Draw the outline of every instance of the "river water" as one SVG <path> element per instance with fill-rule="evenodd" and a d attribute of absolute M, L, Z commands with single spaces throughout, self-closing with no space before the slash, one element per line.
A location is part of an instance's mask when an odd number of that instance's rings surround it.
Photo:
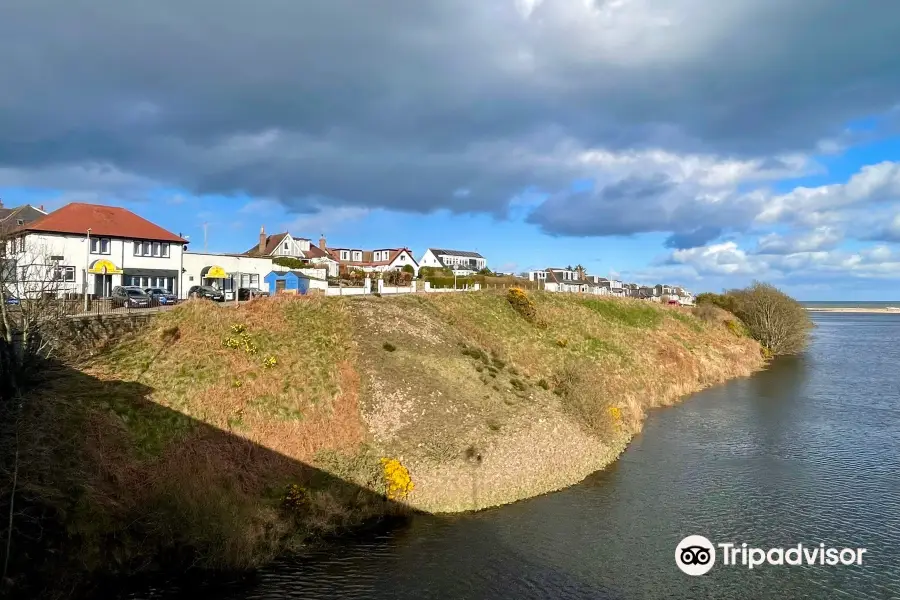
<path fill-rule="evenodd" d="M 414 518 L 408 525 L 331 547 L 314 556 L 281 560 L 249 581 L 196 590 L 163 586 L 131 597 L 140 599 L 185 597 L 208 593 L 223 599 L 476 599 L 811 598 L 900 598 L 900 314 L 819 314 L 811 348 L 801 357 L 777 360 L 766 372 L 697 394 L 679 406 L 653 412 L 643 430 L 616 464 L 567 490 L 477 514 L 440 518 Z M 803 545 L 866 548 L 863 566 L 763 566 L 752 570 L 718 564 L 705 576 L 691 578 L 677 569 L 674 558 L 677 543 L 690 533 L 704 535 L 715 543 L 730 542 L 764 548 Z"/>

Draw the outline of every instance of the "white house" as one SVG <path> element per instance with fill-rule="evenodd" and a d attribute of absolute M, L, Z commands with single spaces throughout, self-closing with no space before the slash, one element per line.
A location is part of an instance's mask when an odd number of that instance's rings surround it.
<path fill-rule="evenodd" d="M 7 260 L 14 260 L 19 266 L 47 264 L 62 292 L 92 295 L 98 297 L 109 296 L 114 287 L 120 285 L 135 285 L 143 287 L 160 287 L 179 294 L 183 255 L 187 243 L 185 239 L 160 227 L 124 208 L 78 203 L 72 203 L 22 226 L 15 231 L 6 248 Z"/>
<path fill-rule="evenodd" d="M 327 249 L 328 254 L 343 267 L 349 269 L 358 269 L 365 272 L 384 272 L 392 270 L 399 270 L 408 265 L 412 267 L 414 276 L 418 275 L 420 265 L 414 258 L 410 250 L 404 247 L 398 248 L 383 248 L 372 250 L 365 250 L 357 248 L 348 248 L 334 247 Z M 320 246 L 325 244 L 324 238 L 320 242 Z"/>
<path fill-rule="evenodd" d="M 460 275 L 471 275 L 487 267 L 486 259 L 477 252 L 452 250 L 429 248 L 425 253 L 419 263 L 420 267 L 448 268 L 456 272 Z"/>
<path fill-rule="evenodd" d="M 329 277 L 337 277 L 339 272 L 339 263 L 327 252 L 325 238 L 320 238 L 318 247 L 312 244 L 310 240 L 306 238 L 293 237 L 289 232 L 267 235 L 263 226 L 260 231 L 259 241 L 257 245 L 246 251 L 244 255 L 250 257 L 267 257 L 272 259 L 280 257 L 289 258 L 294 258 L 325 269 Z"/>
<path fill-rule="evenodd" d="M 267 257 L 251 257 L 246 255 L 184 252 L 184 269 L 182 289 L 185 291 L 182 297 L 187 297 L 188 290 L 193 286 L 203 285 L 217 288 L 226 292 L 226 298 L 233 299 L 233 293 L 238 288 L 257 288 L 263 291 L 269 291 L 268 286 L 264 279 L 267 274 L 279 268 L 274 265 L 272 259 Z"/>
<path fill-rule="evenodd" d="M 590 276 L 590 280 L 597 285 L 605 289 L 609 295 L 620 297 L 624 297 L 628 295 L 626 290 L 622 281 L 613 279 L 609 279 L 597 276 Z"/>

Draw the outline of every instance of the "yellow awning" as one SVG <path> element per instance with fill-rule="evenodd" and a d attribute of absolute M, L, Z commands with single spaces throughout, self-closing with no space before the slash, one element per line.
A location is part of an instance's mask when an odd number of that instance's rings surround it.
<path fill-rule="evenodd" d="M 117 274 L 123 274 L 123 270 L 118 268 L 110 260 L 104 259 L 98 259 L 92 263 L 88 271 L 89 273 L 94 274 L 108 275 Z"/>
<path fill-rule="evenodd" d="M 213 265 L 215 266 L 210 266 L 202 276 L 203 278 L 212 279 L 226 279 L 228 276 L 224 269 L 222 267 Z"/>

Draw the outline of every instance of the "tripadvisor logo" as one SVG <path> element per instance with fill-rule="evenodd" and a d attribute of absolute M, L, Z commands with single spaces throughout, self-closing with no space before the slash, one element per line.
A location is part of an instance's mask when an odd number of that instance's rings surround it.
<path fill-rule="evenodd" d="M 868 551 L 863 548 L 841 548 L 827 547 L 823 544 L 807 546 L 801 543 L 788 548 L 776 548 L 766 549 L 751 547 L 747 544 L 725 543 L 714 544 L 704 536 L 692 535 L 683 539 L 676 548 L 675 555 L 676 564 L 681 571 L 692 576 L 699 576 L 708 573 L 716 563 L 717 553 L 723 566 L 744 566 L 751 570 L 762 565 L 781 566 L 819 565 L 824 566 L 863 565 L 863 555 Z"/>

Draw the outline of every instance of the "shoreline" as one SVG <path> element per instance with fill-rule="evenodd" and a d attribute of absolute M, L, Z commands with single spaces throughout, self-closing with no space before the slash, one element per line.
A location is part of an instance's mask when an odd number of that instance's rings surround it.
<path fill-rule="evenodd" d="M 851 307 L 835 307 L 831 308 L 825 307 L 805 307 L 807 311 L 814 312 L 850 313 L 892 314 L 900 314 L 900 307 L 894 308 L 883 308 Z"/>

